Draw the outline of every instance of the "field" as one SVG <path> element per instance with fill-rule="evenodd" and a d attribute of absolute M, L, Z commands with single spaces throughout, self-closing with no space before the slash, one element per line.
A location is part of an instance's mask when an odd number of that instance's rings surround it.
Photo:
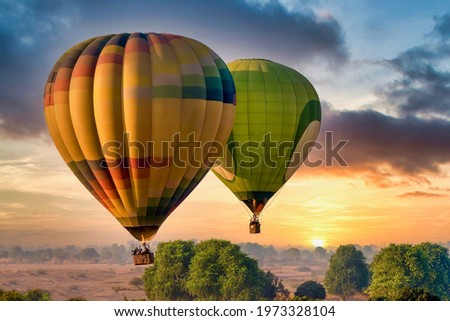
<path fill-rule="evenodd" d="M 298 285 L 307 280 L 313 280 L 322 283 L 326 270 L 327 266 L 323 265 L 308 266 L 290 265 L 275 265 L 271 266 L 267 265 L 262 267 L 265 271 L 269 270 L 281 279 L 285 287 L 292 293 L 294 292 Z"/>
<path fill-rule="evenodd" d="M 53 300 L 67 300 L 74 297 L 82 297 L 88 300 L 140 300 L 145 299 L 145 294 L 142 288 L 129 284 L 133 278 L 142 277 L 145 267 L 136 267 L 130 264 L 121 265 L 117 264 L 1 264 L 0 269 L 0 288 L 6 290 L 14 289 L 24 291 L 34 288 L 40 288 L 50 291 Z M 296 266 L 265 266 L 263 270 L 270 270 L 280 278 L 288 289 L 293 292 L 298 285 L 305 280 L 312 279 L 321 280 L 324 273 L 323 267 L 300 267 Z"/>
<path fill-rule="evenodd" d="M 140 300 L 145 299 L 145 294 L 143 290 L 129 283 L 133 278 L 142 276 L 144 271 L 144 267 L 136 267 L 132 265 L 104 264 L 2 264 L 0 267 L 0 288 L 4 290 L 15 289 L 21 291 L 25 291 L 32 288 L 40 288 L 50 291 L 53 300 L 67 300 L 74 297 L 82 297 L 88 300 Z"/>
<path fill-rule="evenodd" d="M 141 266 L 137 267 L 130 264 L 6 264 L 0 264 L 0 289 L 7 290 L 15 289 L 22 292 L 34 288 L 48 290 L 51 294 L 52 300 L 61 301 L 76 297 L 82 297 L 90 301 L 146 300 L 145 294 L 142 288 L 129 283 L 134 278 L 142 277 L 145 267 Z M 263 266 L 263 270 L 269 270 L 278 276 L 289 291 L 293 293 L 298 285 L 306 280 L 322 281 L 327 266 L 272 265 L 274 266 Z M 364 296 L 355 296 L 352 300 L 365 300 Z M 327 300 L 338 300 L 338 297 L 327 297 Z"/>

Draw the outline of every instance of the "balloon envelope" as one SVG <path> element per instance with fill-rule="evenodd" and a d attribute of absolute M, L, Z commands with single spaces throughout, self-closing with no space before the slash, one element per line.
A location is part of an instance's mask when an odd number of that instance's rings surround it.
<path fill-rule="evenodd" d="M 228 64 L 236 86 L 237 101 L 235 121 L 228 142 L 224 156 L 212 170 L 235 195 L 240 200 L 245 203 L 254 215 L 259 215 L 268 201 L 284 184 L 291 177 L 307 156 L 308 149 L 316 139 L 320 128 L 321 112 L 319 99 L 315 90 L 309 81 L 297 71 L 286 66 L 265 59 L 241 59 Z"/>
<path fill-rule="evenodd" d="M 45 87 L 44 112 L 50 134 L 63 159 L 76 176 L 95 198 L 138 240 L 150 240 L 167 217 L 189 194 L 205 175 L 211 164 L 202 161 L 210 155 L 208 150 L 180 149 L 178 145 L 192 137 L 199 143 L 214 141 L 225 143 L 232 126 L 235 110 L 235 87 L 229 71 L 220 57 L 204 44 L 189 38 L 168 34 L 144 33 L 132 33 L 101 36 L 87 40 L 71 48 L 58 60 L 50 73 Z"/>

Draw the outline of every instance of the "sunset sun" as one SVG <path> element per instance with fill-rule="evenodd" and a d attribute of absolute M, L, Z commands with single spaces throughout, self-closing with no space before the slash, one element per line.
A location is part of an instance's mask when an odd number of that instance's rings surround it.
<path fill-rule="evenodd" d="M 325 241 L 321 239 L 315 239 L 311 240 L 311 243 L 316 247 L 323 247 L 325 245 Z"/>

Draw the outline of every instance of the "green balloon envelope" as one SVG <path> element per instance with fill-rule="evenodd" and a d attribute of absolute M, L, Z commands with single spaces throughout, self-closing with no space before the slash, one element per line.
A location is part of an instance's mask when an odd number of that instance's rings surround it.
<path fill-rule="evenodd" d="M 234 124 L 225 149 L 224 155 L 212 170 L 236 196 L 240 200 L 246 204 L 253 214 L 257 218 L 270 198 L 279 190 L 294 173 L 307 157 L 308 149 L 315 141 L 320 130 L 321 112 L 319 98 L 312 84 L 302 75 L 294 69 L 272 61 L 261 59 L 241 59 L 227 64 L 236 85 L 237 104 Z"/>

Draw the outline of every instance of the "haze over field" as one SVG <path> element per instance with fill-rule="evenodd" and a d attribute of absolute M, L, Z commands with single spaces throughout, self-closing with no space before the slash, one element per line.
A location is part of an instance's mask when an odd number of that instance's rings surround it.
<path fill-rule="evenodd" d="M 246 210 L 228 189 L 210 173 L 186 200 L 165 222 L 154 240 L 222 238 L 235 242 L 254 242 L 279 245 L 335 246 L 348 243 L 387 245 L 392 242 L 447 242 L 450 238 L 450 151 L 448 145 L 450 134 L 450 14 L 447 1 L 409 3 L 404 1 L 297 1 L 293 0 L 199 1 L 113 1 L 103 2 L 81 1 L 74 2 L 42 1 L 37 2 L 0 0 L 0 55 L 0 80 L 2 84 L 0 95 L 0 244 L 47 245 L 52 246 L 125 243 L 132 237 L 84 188 L 66 166 L 51 142 L 43 115 L 43 86 L 54 62 L 66 49 L 87 38 L 102 34 L 140 31 L 166 32 L 188 36 L 207 44 L 227 62 L 246 57 L 268 58 L 294 68 L 306 76 L 316 88 L 322 103 L 323 121 L 319 141 L 325 147 L 325 131 L 333 131 L 333 146 L 340 140 L 349 140 L 340 154 L 349 166 L 338 165 L 301 168 L 270 203 L 262 218 L 262 234 L 248 235 L 248 218 Z M 327 158 L 323 150 L 311 154 L 311 160 Z"/>

